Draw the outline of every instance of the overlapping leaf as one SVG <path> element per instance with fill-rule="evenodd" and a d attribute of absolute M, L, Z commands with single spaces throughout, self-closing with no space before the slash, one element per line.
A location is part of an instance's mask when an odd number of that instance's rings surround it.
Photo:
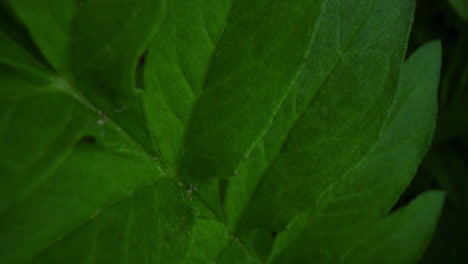
<path fill-rule="evenodd" d="M 389 236 L 389 232 L 399 232 L 419 246 L 399 255 L 398 260 L 406 263 L 417 258 L 431 234 L 442 197 L 438 192 L 424 195 L 402 211 L 384 218 L 411 178 L 430 141 L 436 108 L 435 89 L 438 80 L 439 46 L 430 44 L 406 63 L 400 76 L 414 5 L 413 1 L 167 1 L 14 1 L 2 3 L 2 13 L 8 14 L 0 37 L 0 103 L 1 168 L 0 207 L 0 262 L 5 263 L 246 263 L 307 261 L 317 263 L 335 263 L 339 261 L 376 262 L 391 251 L 362 256 L 378 240 L 391 247 L 400 241 Z M 420 218 L 430 218 L 427 225 L 419 226 Z M 376 226 L 369 234 L 362 231 L 365 226 Z M 434 208 L 421 209 L 429 202 L 435 202 Z M 420 228 L 412 233 L 414 224 Z"/>

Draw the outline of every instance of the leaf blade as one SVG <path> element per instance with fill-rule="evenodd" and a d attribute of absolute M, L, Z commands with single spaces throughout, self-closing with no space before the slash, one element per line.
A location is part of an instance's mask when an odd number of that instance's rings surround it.
<path fill-rule="evenodd" d="M 273 252 L 272 259 L 277 257 L 279 262 L 294 259 L 304 261 L 315 261 L 319 263 L 331 263 L 340 261 L 340 255 L 360 240 L 379 219 L 384 218 L 415 174 L 418 165 L 425 153 L 434 131 L 437 101 L 437 87 L 440 70 L 440 43 L 432 42 L 417 50 L 404 65 L 401 82 L 386 124 L 375 146 L 362 161 L 355 166 L 329 189 L 324 190 L 318 203 L 300 215 L 291 225 L 302 231 L 288 231 L 281 235 Z M 306 251 L 304 247 L 311 247 L 315 249 Z M 400 132 L 405 128 L 405 133 Z"/>
<path fill-rule="evenodd" d="M 444 193 L 439 191 L 431 191 L 422 194 L 416 198 L 407 206 L 392 214 L 379 223 L 369 236 L 345 258 L 344 263 L 415 263 L 419 260 L 429 242 L 436 225 L 444 200 Z"/>

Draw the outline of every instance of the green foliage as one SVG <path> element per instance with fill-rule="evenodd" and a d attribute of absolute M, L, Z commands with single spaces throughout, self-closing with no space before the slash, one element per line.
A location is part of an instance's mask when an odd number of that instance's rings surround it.
<path fill-rule="evenodd" d="M 222 1 L 8 0 L 0 5 L 0 263 L 415 263 L 423 253 L 432 236 L 444 199 L 441 191 L 424 192 L 403 208 L 392 208 L 414 175 L 430 144 L 435 127 L 441 48 L 437 41 L 422 46 L 404 61 L 415 5 L 414 1 L 328 1 L 324 0 L 308 1 Z"/>
<path fill-rule="evenodd" d="M 466 249 L 468 242 L 468 198 L 467 194 L 468 184 L 468 73 L 468 54 L 465 49 L 468 45 L 468 22 L 466 14 L 467 1 L 422 0 L 416 11 L 415 22 L 409 45 L 416 47 L 432 39 L 441 39 L 443 48 L 443 63 L 441 79 L 439 90 L 439 108 L 437 126 L 433 144 L 420 168 L 419 173 L 404 197 L 411 197 L 424 190 L 434 188 L 440 188 L 445 190 L 447 197 L 438 227 L 430 246 L 420 263 L 425 264 L 451 263 L 455 264 L 468 262 L 468 253 Z"/>

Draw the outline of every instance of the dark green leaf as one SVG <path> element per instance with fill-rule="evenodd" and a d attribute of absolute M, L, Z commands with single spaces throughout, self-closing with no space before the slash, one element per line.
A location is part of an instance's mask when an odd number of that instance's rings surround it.
<path fill-rule="evenodd" d="M 426 246 L 430 240 L 442 207 L 444 198 L 444 194 L 439 191 L 434 191 L 422 194 L 404 208 L 399 210 L 377 224 L 373 230 L 371 230 L 370 235 L 366 237 L 344 259 L 344 263 L 377 263 L 388 264 L 399 263 L 403 264 L 408 263 L 416 263 L 424 251 Z"/>
<path fill-rule="evenodd" d="M 339 179 L 322 191 L 314 206 L 310 208 L 296 219 L 286 232 L 280 234 L 277 245 L 273 252 L 272 259 L 278 257 L 278 263 L 299 261 L 321 263 L 337 263 L 343 260 L 343 255 L 358 242 L 379 219 L 385 217 L 401 193 L 408 184 L 412 177 L 429 144 L 435 124 L 437 85 L 440 67 L 440 43 L 430 43 L 418 50 L 404 65 L 401 81 L 392 109 L 374 146 L 362 159 Z M 299 235 L 297 229 L 303 230 Z M 414 254 L 421 253 L 415 250 Z M 431 228 L 426 232 L 432 232 Z"/>
<path fill-rule="evenodd" d="M 450 3 L 456 11 L 464 20 L 468 21 L 468 2 L 464 0 L 449 0 Z"/>

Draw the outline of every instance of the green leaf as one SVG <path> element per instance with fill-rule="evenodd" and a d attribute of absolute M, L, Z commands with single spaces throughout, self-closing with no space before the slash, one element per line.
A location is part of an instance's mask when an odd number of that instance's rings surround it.
<path fill-rule="evenodd" d="M 348 171 L 366 157 L 369 150 L 376 144 L 392 102 L 398 83 L 399 68 L 403 59 L 404 44 L 409 30 L 413 5 L 409 2 L 396 3 L 384 12 L 379 12 L 389 7 L 387 2 L 382 1 L 366 4 L 360 2 L 343 9 L 342 3 L 331 1 L 328 5 L 317 33 L 317 40 L 310 48 L 320 54 L 320 59 L 316 59 L 315 53 L 311 53 L 295 84 L 294 88 L 284 102 L 269 131 L 265 135 L 252 152 L 249 159 L 239 165 L 239 177 L 231 181 L 225 198 L 228 208 L 226 213 L 229 220 L 235 225 L 251 228 L 266 226 L 276 232 L 282 231 L 295 215 L 315 204 L 325 190 L 341 180 Z M 333 14 L 343 14 L 343 12 L 356 14 L 354 24 L 349 19 L 337 20 Z M 346 34 L 338 30 L 331 30 L 335 27 L 349 30 Z M 375 26 L 385 21 L 385 26 Z M 365 77 L 360 74 L 367 71 Z"/>
<path fill-rule="evenodd" d="M 442 212 L 438 226 L 431 244 L 422 259 L 421 263 L 462 263 L 467 261 L 468 257 L 465 248 L 468 238 L 468 228 L 466 224 L 468 220 L 468 197 L 465 191 L 468 185 L 468 180 L 466 176 L 468 172 L 466 153 L 466 142 L 461 145 L 459 140 L 446 142 L 435 147 L 429 152 L 422 167 L 423 171 L 426 175 L 434 178 L 437 182 L 446 192 L 447 200 Z"/>
<path fill-rule="evenodd" d="M 335 263 L 347 256 L 358 256 L 365 227 L 376 226 L 376 234 L 364 234 L 371 239 L 378 237 L 389 244 L 392 238 L 385 235 L 394 220 L 411 227 L 413 220 L 430 214 L 425 211 L 413 211 L 385 217 L 411 178 L 430 141 L 434 126 L 441 48 L 435 43 L 428 44 L 403 64 L 415 1 L 307 1 L 117 1 L 113 0 L 39 1 L 9 0 L 1 4 L 1 14 L 7 14 L 18 32 L 10 31 L 10 24 L 1 24 L 0 33 L 0 263 L 252 263 L 304 261 L 308 263 Z M 428 227 L 404 236 L 426 244 L 430 227 L 436 221 L 439 199 L 435 199 Z M 402 261 L 414 259 L 411 252 Z"/>
<path fill-rule="evenodd" d="M 464 0 L 449 0 L 449 2 L 458 14 L 460 16 L 465 20 L 468 21 L 468 2 Z"/>
<path fill-rule="evenodd" d="M 61 71 L 67 69 L 70 65 L 70 53 L 69 49 L 73 40 L 70 36 L 72 32 L 71 28 L 74 4 L 71 0 L 55 0 L 37 1 L 39 0 L 27 1 L 21 0 L 19 1 L 7 1 L 14 13 L 26 26 L 29 33 L 36 43 L 39 49 L 50 64 L 57 70 Z"/>
<path fill-rule="evenodd" d="M 368 237 L 365 237 L 359 245 L 351 251 L 344 261 L 346 263 L 415 263 L 418 261 L 430 239 L 435 228 L 443 204 L 444 198 L 443 192 L 437 191 L 422 194 L 416 198 L 407 206 L 392 214 L 377 224 Z"/>
<path fill-rule="evenodd" d="M 295 220 L 289 230 L 280 234 L 271 257 L 273 259 L 278 258 L 278 263 L 293 262 L 337 263 L 343 260 L 343 254 L 357 242 L 380 218 L 385 217 L 413 176 L 426 150 L 431 139 L 435 124 L 437 89 L 438 78 L 440 69 L 440 43 L 434 42 L 422 47 L 405 63 L 399 87 L 390 113 L 377 141 L 368 154 L 362 157 L 361 161 L 344 174 L 341 178 L 324 189 L 316 201 L 314 206 L 310 208 Z"/>

